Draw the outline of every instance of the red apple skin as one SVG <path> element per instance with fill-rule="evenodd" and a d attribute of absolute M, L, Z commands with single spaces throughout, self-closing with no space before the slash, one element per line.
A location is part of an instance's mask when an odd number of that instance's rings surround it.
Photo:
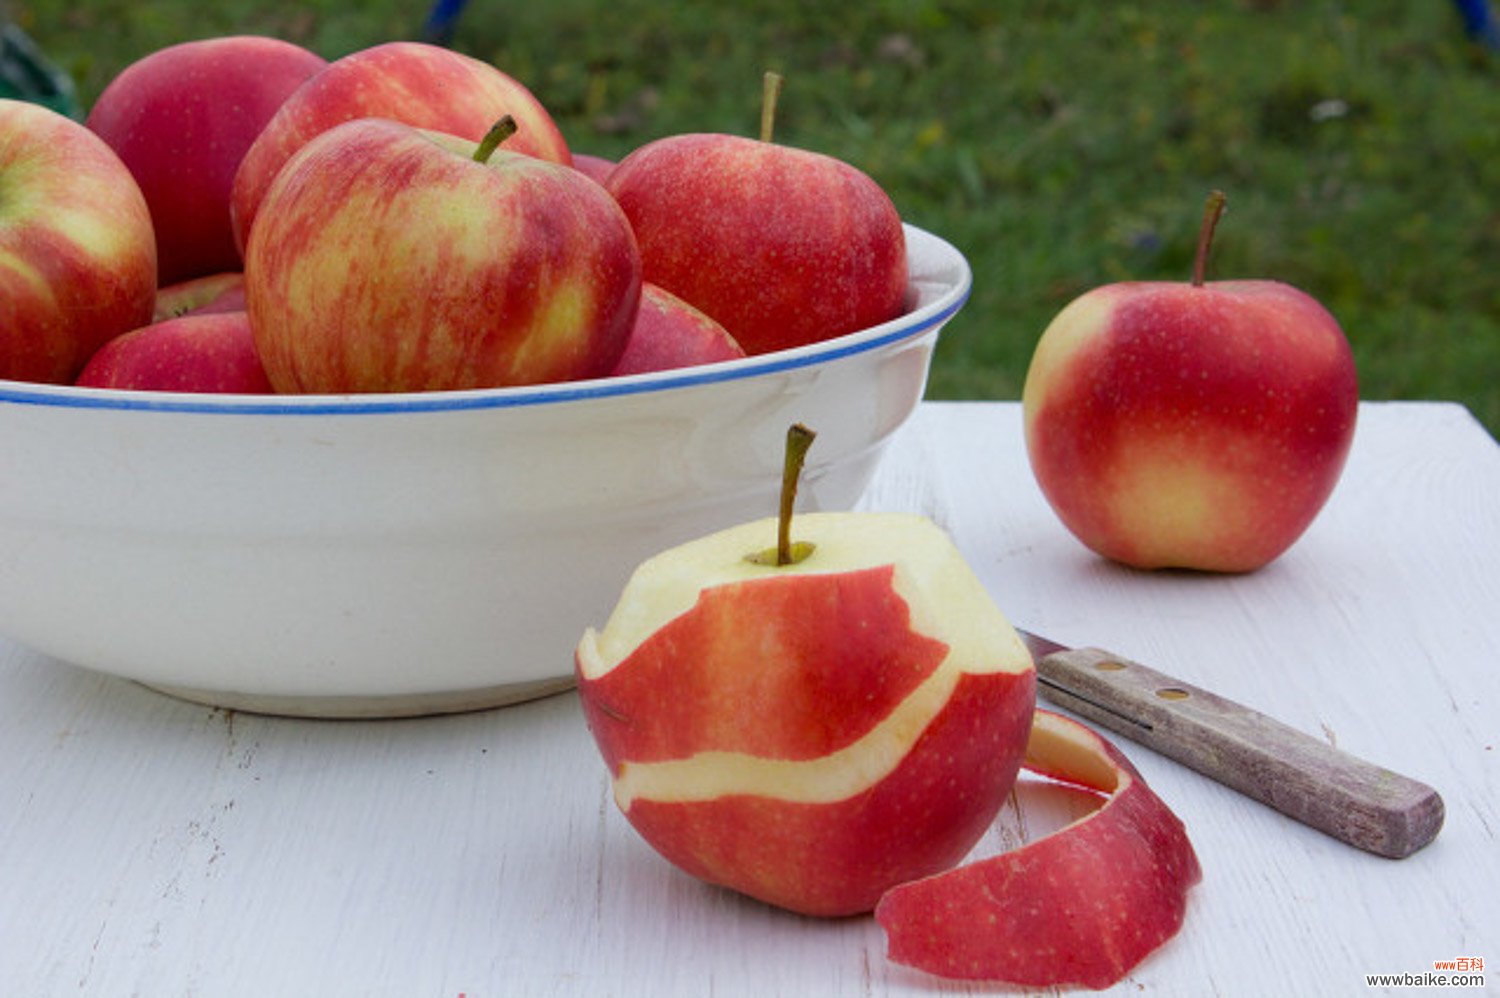
<path fill-rule="evenodd" d="M 660 285 L 718 320 L 750 355 L 808 344 L 896 319 L 904 310 L 907 275 L 905 243 L 901 220 L 889 197 L 870 177 L 845 162 L 821 154 L 732 135 L 686 134 L 655 140 L 628 154 L 609 175 L 605 184 L 630 217 L 640 243 L 645 280 Z"/>
<path fill-rule="evenodd" d="M 116 151 L 135 176 L 151 212 L 157 241 L 159 285 L 168 285 L 199 276 L 240 269 L 241 261 L 230 222 L 230 192 L 241 158 L 286 98 L 328 63 L 322 57 L 295 44 L 268 37 L 241 35 L 188 41 L 157 50 L 126 67 L 104 88 L 85 122 Z"/>
<path fill-rule="evenodd" d="M 398 41 L 363 49 L 336 60 L 291 95 L 248 150 L 233 182 L 231 217 L 238 246 L 245 247 L 252 222 L 273 179 L 289 158 L 309 140 L 341 122 L 367 117 L 384 118 L 477 141 L 506 113 L 516 120 L 519 131 L 506 142 L 506 149 L 567 165 L 572 161 L 566 142 L 547 110 L 524 85 L 491 65 L 448 49 L 423 43 Z"/>
<path fill-rule="evenodd" d="M 889 565 L 856 571 L 753 580 L 705 589 L 696 605 L 648 638 L 624 663 L 592 680 L 578 665 L 579 693 L 590 729 L 612 773 L 624 764 L 678 759 L 713 750 L 777 759 L 814 760 L 846 748 L 886 718 L 941 663 L 948 649 L 942 641 L 913 632 Z M 841 916 L 870 911 L 889 887 L 952 866 L 980 839 L 1014 782 L 1025 746 L 1035 699 L 1035 672 L 964 674 L 895 769 L 866 789 L 838 801 L 810 803 L 742 793 L 695 801 L 633 800 L 625 816 L 661 855 L 699 878 L 806 915 Z"/>
<path fill-rule="evenodd" d="M 1038 711 L 1026 760 L 1028 770 L 1110 795 L 1097 811 L 1052 834 L 1020 848 L 894 888 L 876 906 L 876 918 L 887 932 L 889 959 L 952 979 L 993 981 L 1032 987 L 1082 986 L 1101 990 L 1114 984 L 1181 929 L 1191 888 L 1202 879 L 1201 867 L 1181 821 L 1150 789 L 1130 762 L 1114 746 L 1076 722 L 1047 711 Z M 1033 745 L 1056 731 L 1081 750 L 1072 758 L 1036 758 Z"/>
<path fill-rule="evenodd" d="M 184 392 L 266 394 L 273 391 L 255 351 L 248 317 L 244 311 L 185 315 L 163 320 L 116 337 L 101 348 L 83 369 L 76 383 L 83 387 Z"/>
<path fill-rule="evenodd" d="M 189 314 L 210 311 L 243 311 L 245 307 L 243 289 L 243 272 L 229 271 L 190 279 L 157 289 L 153 322 Z"/>
<path fill-rule="evenodd" d="M 643 283 L 641 304 L 624 353 L 611 373 L 618 376 L 681 368 L 744 358 L 745 352 L 723 327 L 708 316 L 676 296 L 652 284 Z"/>
<path fill-rule="evenodd" d="M 833 804 L 807 804 L 749 795 L 725 797 L 705 802 L 665 803 L 637 800 L 627 817 L 643 838 L 688 873 L 781 907 L 812 916 L 837 917 L 870 912 L 890 888 L 953 867 L 989 827 L 1014 782 L 1034 699 L 1034 675 L 964 676 L 949 701 L 898 768 L 870 790 Z"/>
<path fill-rule="evenodd" d="M 377 118 L 338 125 L 298 150 L 269 190 L 246 253 L 246 294 L 256 345 L 272 384 L 282 393 L 408 392 L 542 383 L 605 376 L 623 352 L 640 298 L 639 258 L 629 224 L 607 193 L 572 168 L 500 150 L 485 165 L 472 160 L 475 143 Z"/>
<path fill-rule="evenodd" d="M 614 168 L 616 164 L 613 160 L 595 155 L 578 153 L 574 152 L 572 156 L 572 165 L 579 170 L 599 183 L 604 184 L 609 174 Z"/>
<path fill-rule="evenodd" d="M 89 357 L 107 340 L 151 321 L 156 290 L 156 250 L 150 215 L 143 195 L 128 169 L 102 139 L 79 123 L 34 103 L 0 99 L 0 235 L 0 378 L 70 384 Z"/>
<path fill-rule="evenodd" d="M 1308 295 L 1282 282 L 1249 280 L 1206 283 L 1136 282 L 1109 285 L 1086 293 L 1059 313 L 1040 340 L 1023 389 L 1027 450 L 1038 484 L 1061 520 L 1087 547 L 1108 558 L 1140 568 L 1186 568 L 1222 572 L 1249 572 L 1274 560 L 1302 535 L 1335 488 L 1352 443 L 1359 395 L 1350 344 L 1329 312 Z"/>

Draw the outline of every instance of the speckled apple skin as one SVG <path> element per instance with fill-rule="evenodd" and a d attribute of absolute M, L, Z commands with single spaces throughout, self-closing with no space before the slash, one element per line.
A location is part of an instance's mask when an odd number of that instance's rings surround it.
<path fill-rule="evenodd" d="M 273 386 L 283 393 L 407 392 L 526 385 L 605 376 L 622 354 L 640 299 L 640 265 L 632 233 L 620 209 L 599 186 L 572 168 L 501 149 L 485 165 L 473 162 L 474 143 L 376 118 L 344 123 L 319 136 L 292 156 L 268 192 L 246 253 L 245 291 L 257 348 Z"/>
<path fill-rule="evenodd" d="M 380 117 L 478 142 L 502 115 L 511 114 L 519 130 L 506 142 L 506 149 L 567 165 L 572 159 L 563 136 L 545 107 L 522 83 L 492 65 L 451 50 L 419 42 L 397 41 L 362 49 L 337 60 L 303 84 L 286 99 L 245 154 L 234 179 L 230 207 L 235 240 L 242 249 L 247 245 L 250 229 L 271 181 L 294 153 L 314 137 L 343 122 L 365 117 Z"/>
<path fill-rule="evenodd" d="M 1302 535 L 1334 490 L 1352 443 L 1359 398 L 1351 346 L 1331 314 L 1311 296 L 1282 282 L 1251 280 L 1206 283 L 1135 282 L 1103 286 L 1076 299 L 1056 317 L 1038 342 L 1023 391 L 1027 450 L 1037 481 L 1059 518 L 1085 545 L 1107 558 L 1141 568 L 1179 567 L 1224 572 L 1253 571 L 1279 556 Z"/>
<path fill-rule="evenodd" d="M 903 231 L 896 207 L 873 179 L 848 163 L 822 154 L 733 135 L 694 133 L 660 139 L 635 150 L 618 163 L 604 181 L 635 226 L 642 253 L 644 279 L 667 289 L 719 321 L 750 355 L 803 345 L 877 325 L 904 312 L 907 270 Z"/>
<path fill-rule="evenodd" d="M 247 150 L 291 93 L 328 64 L 321 56 L 292 43 L 269 37 L 237 35 L 188 41 L 159 49 L 132 63 L 111 80 L 89 111 L 87 126 L 106 140 L 133 172 L 151 211 L 158 248 L 158 283 L 164 286 L 241 267 L 241 255 L 231 228 L 230 195 L 236 173 Z"/>
<path fill-rule="evenodd" d="M 250 394 L 268 394 L 273 391 L 256 352 L 247 315 L 243 310 L 199 313 L 166 319 L 116 337 L 100 348 L 85 366 L 77 381 L 79 386 L 136 390 Z"/>
<path fill-rule="evenodd" d="M 745 352 L 723 326 L 699 310 L 663 289 L 648 283 L 643 285 L 640 306 L 624 353 L 611 374 L 625 375 L 680 368 L 739 359 L 746 356 Z"/>

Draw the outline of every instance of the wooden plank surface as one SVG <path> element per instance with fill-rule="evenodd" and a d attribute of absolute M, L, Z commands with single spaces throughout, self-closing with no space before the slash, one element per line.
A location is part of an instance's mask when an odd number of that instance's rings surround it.
<path fill-rule="evenodd" d="M 881 930 L 868 918 L 821 922 L 788 915 L 696 883 L 662 863 L 617 814 L 573 694 L 475 715 L 390 722 L 301 722 L 210 710 L 54 662 L 0 639 L 0 993 L 50 995 L 867 995 L 987 992 L 943 983 L 886 963 Z M 1433 845 L 1400 862 L 1353 850 L 1138 745 L 1116 741 L 1185 822 L 1205 868 L 1182 934 L 1119 985 L 1120 993 L 1253 995 L 1365 993 L 1365 973 L 1426 973 L 1437 959 L 1486 958 L 1491 991 L 1500 976 L 1500 815 L 1495 807 L 1500 704 L 1500 449 L 1461 407 L 1441 404 L 1364 404 L 1350 464 L 1329 506 L 1300 543 L 1266 570 L 1237 578 L 1133 571 L 1103 563 L 1078 546 L 1043 504 L 1025 462 L 1015 404 L 927 403 L 895 439 L 863 506 L 926 512 L 948 527 L 998 603 L 1016 622 L 1068 643 L 1103 646 L 1267 713 L 1290 726 L 1437 787 L 1448 804 L 1447 824 Z M 1057 827 L 1088 806 L 1068 792 L 1024 784 L 975 854 L 1012 847 Z"/>

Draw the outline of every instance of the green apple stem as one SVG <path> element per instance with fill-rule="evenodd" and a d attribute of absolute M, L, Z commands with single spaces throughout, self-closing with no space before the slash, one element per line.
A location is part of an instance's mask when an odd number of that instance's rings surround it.
<path fill-rule="evenodd" d="M 503 142 L 518 130 L 518 126 L 512 115 L 506 114 L 496 121 L 481 140 L 473 156 L 474 161 L 481 163 L 487 163 L 494 153 Z"/>
<path fill-rule="evenodd" d="M 781 567 L 798 563 L 810 555 L 815 546 L 810 542 L 793 542 L 791 538 L 791 523 L 798 486 L 807 453 L 817 433 L 801 423 L 791 425 L 787 431 L 778 523 L 777 547 L 751 553 L 746 558 L 754 563 Z"/>
<path fill-rule="evenodd" d="M 1227 198 L 1222 191 L 1214 190 L 1208 195 L 1195 256 L 1192 282 L 1193 286 L 1200 287 L 1205 283 L 1208 256 L 1210 251 L 1215 230 L 1224 210 Z"/>
<path fill-rule="evenodd" d="M 773 71 L 766 71 L 763 77 L 762 104 L 760 132 L 760 141 L 771 142 L 773 139 L 776 109 L 783 83 L 783 76 Z"/>

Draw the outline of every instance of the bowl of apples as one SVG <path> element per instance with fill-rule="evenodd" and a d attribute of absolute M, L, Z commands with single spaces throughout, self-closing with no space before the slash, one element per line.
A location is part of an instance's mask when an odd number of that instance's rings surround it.
<path fill-rule="evenodd" d="M 214 706 L 297 716 L 384 717 L 490 708 L 571 687 L 578 635 L 608 612 L 629 574 L 645 557 L 685 540 L 775 510 L 788 425 L 815 426 L 820 444 L 803 477 L 804 507 L 841 510 L 857 502 L 889 440 L 921 400 L 939 330 L 966 302 L 972 275 L 962 254 L 938 236 L 903 223 L 870 179 L 831 158 L 733 136 L 676 136 L 643 145 L 600 182 L 569 166 L 422 125 L 358 118 L 325 129 L 289 155 L 254 201 L 254 223 L 242 232 L 244 272 L 214 283 L 233 303 L 190 308 L 182 290 L 151 287 L 80 343 L 46 375 L 17 367 L 31 349 L 13 338 L 0 348 L 0 634 L 52 657 Z M 774 180 L 765 204 L 733 217 L 699 189 L 685 207 L 664 200 L 688 172 L 711 186 L 748 168 Z M 120 237 L 79 268 L 75 301 L 103 302 L 107 257 L 149 273 L 150 239 Z M 102 225 L 122 227 L 120 205 L 141 199 L 105 156 L 86 162 L 71 152 L 71 175 L 120 197 L 96 198 Z M 39 158 L 85 129 L 73 121 L 0 116 L 0 132 L 23 133 Z M 77 233 L 75 191 L 71 232 L 36 238 L 62 211 L 0 220 L 0 241 L 43 249 Z M 224 381 L 223 357 L 249 349 L 260 382 Z M 774 252 L 761 251 L 778 224 L 802 234 Z M 307 83 L 258 131 L 262 143 Z"/>

